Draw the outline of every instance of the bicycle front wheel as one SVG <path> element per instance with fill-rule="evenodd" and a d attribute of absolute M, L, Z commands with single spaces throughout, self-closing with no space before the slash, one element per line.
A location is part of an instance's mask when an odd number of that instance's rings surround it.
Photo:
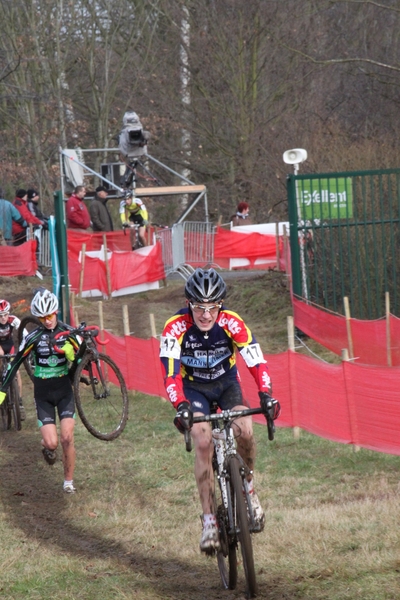
<path fill-rule="evenodd" d="M 249 526 L 247 509 L 243 491 L 243 482 L 241 472 L 241 464 L 236 456 L 229 457 L 228 467 L 231 483 L 235 513 L 238 540 L 240 545 L 246 581 L 246 594 L 248 598 L 252 598 L 256 596 L 257 592 L 257 588 L 253 553 L 252 544 Z"/>
<path fill-rule="evenodd" d="M 217 477 L 217 473 L 215 473 L 215 493 L 217 509 L 216 512 L 218 525 L 220 536 L 220 548 L 217 553 L 217 560 L 220 576 L 224 589 L 235 589 L 237 584 L 237 561 L 236 554 L 237 550 L 236 537 L 230 530 L 229 519 L 229 514 L 223 502 L 221 487 L 226 486 L 228 501 L 231 505 L 231 492 L 229 482 L 223 481 Z"/>
<path fill-rule="evenodd" d="M 15 431 L 21 431 L 21 420 L 19 400 L 19 391 L 18 384 L 15 377 L 12 382 L 8 391 L 13 420 L 14 426 Z M 10 425 L 11 428 L 11 422 Z"/>
<path fill-rule="evenodd" d="M 124 429 L 128 418 L 128 398 L 126 385 L 121 372 L 112 359 L 105 354 L 99 353 L 98 358 L 94 359 L 91 355 L 86 355 L 78 366 L 74 378 L 74 392 L 77 411 L 84 425 L 92 435 L 103 440 L 112 440 L 118 437 Z"/>

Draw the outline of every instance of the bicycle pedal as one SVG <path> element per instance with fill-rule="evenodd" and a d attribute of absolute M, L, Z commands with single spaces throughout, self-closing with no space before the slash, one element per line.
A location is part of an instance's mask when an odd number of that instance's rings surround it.
<path fill-rule="evenodd" d="M 83 376 L 80 377 L 80 382 L 83 383 L 88 386 L 91 385 L 91 381 L 90 381 L 89 377 Z"/>

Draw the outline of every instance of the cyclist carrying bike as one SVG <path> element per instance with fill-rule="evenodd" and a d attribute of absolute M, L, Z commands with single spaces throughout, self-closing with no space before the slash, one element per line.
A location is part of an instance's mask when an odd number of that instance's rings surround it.
<path fill-rule="evenodd" d="M 0 356 L 7 354 L 12 354 L 14 351 L 14 334 L 16 334 L 20 325 L 20 318 L 10 314 L 11 307 L 9 302 L 4 299 L 0 299 Z M 25 411 L 22 399 L 22 381 L 20 373 L 17 371 L 17 379 L 19 394 L 20 415 L 21 421 L 25 420 Z"/>
<path fill-rule="evenodd" d="M 148 222 L 148 213 L 143 201 L 135 196 L 133 191 L 127 191 L 124 198 L 120 203 L 120 207 L 119 210 L 121 221 L 123 227 L 129 226 L 134 228 L 134 224 L 139 224 L 139 237 L 143 246 L 146 246 L 145 229 Z"/>
<path fill-rule="evenodd" d="M 4 400 L 7 389 L 21 364 L 32 352 L 35 359 L 34 382 L 34 395 L 39 426 L 41 431 L 42 439 L 42 450 L 44 458 L 48 464 L 53 465 L 57 457 L 56 450 L 58 443 L 55 414 L 57 409 L 60 422 L 60 438 L 63 455 L 64 479 L 63 488 L 64 492 L 71 493 L 75 492 L 73 481 L 75 462 L 74 431 L 75 419 L 75 409 L 73 393 L 68 371 L 68 361 L 74 361 L 74 351 L 80 346 L 77 340 L 72 334 L 63 346 L 64 354 L 57 353 L 53 346 L 52 340 L 58 332 L 71 330 L 70 326 L 57 319 L 58 303 L 57 297 L 48 290 L 41 288 L 35 295 L 31 304 L 31 313 L 41 321 L 42 325 L 36 328 L 25 337 L 13 361 L 10 365 L 5 379 L 0 389 L 0 405 Z"/>
<path fill-rule="evenodd" d="M 203 513 L 203 528 L 200 544 L 201 551 L 206 552 L 220 547 L 216 515 L 212 512 L 214 489 L 212 465 L 213 445 L 210 425 L 202 423 L 193 424 L 193 416 L 210 414 L 210 406 L 215 400 L 221 409 L 239 410 L 245 408 L 234 352 L 239 351 L 258 385 L 261 407 L 266 411 L 271 392 L 270 379 L 267 366 L 260 347 L 253 335 L 240 316 L 223 305 L 226 294 L 226 286 L 222 277 L 213 269 L 204 270 L 199 267 L 188 279 L 185 286 L 187 307 L 180 310 L 166 322 L 161 339 L 160 355 L 166 390 L 172 404 L 177 411 L 174 422 L 179 431 L 191 430 L 196 454 L 194 471 Z M 244 417 L 236 420 L 234 427 L 239 453 L 251 471 L 249 478 L 249 489 L 255 517 L 262 531 L 265 520 L 263 510 L 253 486 L 253 475 L 256 452 L 251 417 Z M 279 404 L 276 404 L 275 419 L 279 414 Z"/>

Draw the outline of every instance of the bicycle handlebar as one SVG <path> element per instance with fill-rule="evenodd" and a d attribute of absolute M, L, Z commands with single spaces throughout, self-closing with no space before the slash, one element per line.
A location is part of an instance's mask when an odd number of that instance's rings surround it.
<path fill-rule="evenodd" d="M 86 326 L 84 327 L 80 327 L 70 330 L 60 332 L 54 336 L 53 345 L 54 349 L 61 354 L 65 354 L 64 350 L 58 346 L 56 342 L 62 341 L 65 342 L 70 335 L 75 334 L 80 336 L 85 339 L 94 338 L 98 336 L 100 332 L 99 326 Z M 102 345 L 106 345 L 110 340 L 100 340 L 99 338 L 98 342 Z"/>
<path fill-rule="evenodd" d="M 267 419 L 267 414 L 263 411 L 261 407 L 256 407 L 258 408 L 253 408 L 237 410 L 223 410 L 218 413 L 212 413 L 208 415 L 197 416 L 192 419 L 194 423 L 206 422 L 217 421 L 222 419 L 227 422 L 236 418 L 248 416 L 258 414 L 263 414 Z"/>

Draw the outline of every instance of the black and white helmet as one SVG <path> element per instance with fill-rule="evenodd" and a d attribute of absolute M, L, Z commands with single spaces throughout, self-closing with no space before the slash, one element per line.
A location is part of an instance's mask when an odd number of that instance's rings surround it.
<path fill-rule="evenodd" d="M 40 317 L 44 317 L 51 314 L 56 313 L 59 305 L 58 300 L 55 294 L 46 289 L 39 289 L 35 295 L 31 303 L 31 312 L 33 316 Z"/>
<path fill-rule="evenodd" d="M 188 300 L 198 302 L 218 302 L 223 300 L 226 295 L 226 284 L 220 275 L 213 269 L 204 270 L 198 267 L 193 274 L 188 279 L 185 286 L 185 295 Z"/>

